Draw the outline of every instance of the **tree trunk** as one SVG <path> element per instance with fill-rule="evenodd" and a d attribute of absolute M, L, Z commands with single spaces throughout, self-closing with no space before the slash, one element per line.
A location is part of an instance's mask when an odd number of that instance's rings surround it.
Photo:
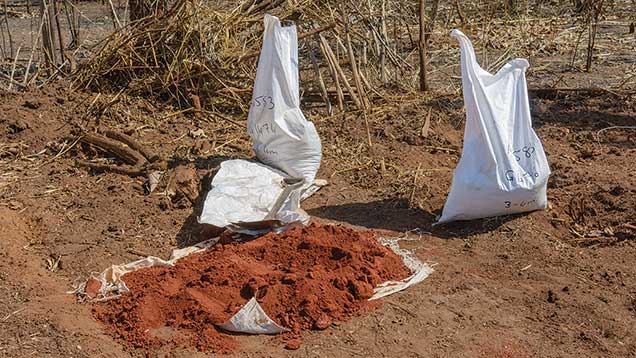
<path fill-rule="evenodd" d="M 419 51 L 419 58 L 420 70 L 419 83 L 420 91 L 428 91 L 426 65 L 426 56 L 427 58 L 426 49 L 426 17 L 425 13 L 426 1 L 424 0 L 419 0 L 419 39 L 418 43 Z"/>

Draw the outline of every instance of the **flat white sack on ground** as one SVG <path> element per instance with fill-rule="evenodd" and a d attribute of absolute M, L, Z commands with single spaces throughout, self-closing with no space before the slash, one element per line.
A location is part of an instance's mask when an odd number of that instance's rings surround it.
<path fill-rule="evenodd" d="M 452 30 L 451 35 L 459 41 L 461 52 L 461 68 L 463 93 L 466 111 L 466 123 L 462 156 L 454 172 L 452 184 L 442 215 L 438 223 L 460 220 L 467 220 L 529 211 L 547 208 L 546 188 L 550 170 L 542 144 L 532 128 L 525 72 L 529 65 L 526 59 L 513 59 L 493 75 L 482 69 L 477 62 L 473 47 L 469 39 L 460 30 Z"/>
<path fill-rule="evenodd" d="M 265 14 L 263 43 L 258 64 L 251 105 L 247 122 L 248 132 L 253 141 L 253 148 L 259 160 L 264 163 L 280 170 L 292 177 L 305 179 L 305 189 L 312 184 L 321 163 L 321 142 L 313 123 L 307 120 L 300 109 L 297 32 L 295 26 L 282 27 L 278 18 Z"/>
<path fill-rule="evenodd" d="M 206 197 L 199 222 L 221 228 L 225 227 L 237 232 L 254 235 L 269 231 L 281 231 L 294 224 L 305 225 L 309 222 L 309 215 L 300 208 L 300 188 L 291 187 L 286 191 L 288 184 L 284 181 L 287 177 L 284 173 L 260 163 L 237 159 L 222 162 L 219 170 L 212 180 L 211 188 Z M 281 205 L 276 205 L 278 201 Z"/>

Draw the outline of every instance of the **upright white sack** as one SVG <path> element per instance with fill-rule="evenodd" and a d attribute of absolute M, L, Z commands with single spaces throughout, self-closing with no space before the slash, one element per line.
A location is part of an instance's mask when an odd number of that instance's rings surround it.
<path fill-rule="evenodd" d="M 461 51 L 461 66 L 463 93 L 467 117 L 466 122 L 462 156 L 454 172 L 451 189 L 444 207 L 442 215 L 438 223 L 460 220 L 466 220 L 543 209 L 547 206 L 546 188 L 550 170 L 542 144 L 532 128 L 525 72 L 529 65 L 526 59 L 512 59 L 493 76 L 479 66 L 470 40 L 460 30 L 453 30 L 450 35 L 458 39 Z"/>
<path fill-rule="evenodd" d="M 253 141 L 253 147 L 258 158 L 261 162 L 283 171 L 291 177 L 305 179 L 305 188 L 312 184 L 320 165 L 321 157 L 321 142 L 313 123 L 307 120 L 300 109 L 297 32 L 295 26 L 282 27 L 278 18 L 266 14 L 264 21 L 264 37 L 255 80 L 251 106 L 248 116 L 248 132 Z"/>

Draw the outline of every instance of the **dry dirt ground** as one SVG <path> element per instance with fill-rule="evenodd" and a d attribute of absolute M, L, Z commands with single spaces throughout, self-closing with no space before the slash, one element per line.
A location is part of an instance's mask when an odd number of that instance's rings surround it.
<path fill-rule="evenodd" d="M 320 110 L 306 109 L 307 116 L 315 122 L 323 140 L 324 158 L 319 175 L 331 183 L 303 205 L 315 220 L 380 230 L 384 235 L 409 236 L 404 246 L 415 250 L 420 258 L 434 266 L 435 272 L 421 284 L 385 299 L 382 307 L 366 315 L 305 336 L 300 350 L 287 352 L 275 337 L 241 336 L 236 356 L 444 357 L 636 357 L 636 171 L 636 130 L 603 128 L 636 125 L 636 99 L 607 92 L 531 93 L 534 126 L 544 144 L 552 170 L 548 193 L 549 210 L 431 227 L 443 206 L 462 147 L 463 119 L 461 92 L 414 97 L 384 105 L 369 117 L 373 147 L 367 149 L 364 121 L 355 115 L 327 117 Z M 131 351 L 107 334 L 92 317 L 90 304 L 76 301 L 69 291 L 90 273 L 149 254 L 166 257 L 172 249 L 200 239 L 195 222 L 213 168 L 223 159 L 253 156 L 243 125 L 211 118 L 199 119 L 174 113 L 166 106 L 149 100 L 125 97 L 104 112 L 94 108 L 113 97 L 108 95 L 94 102 L 96 94 L 73 91 L 62 81 L 40 90 L 0 95 L 0 357 L 52 357 L 207 356 L 187 349 L 168 347 L 158 352 Z M 76 160 L 104 156 L 76 142 L 71 130 L 96 123 L 124 131 L 170 160 L 163 186 L 151 194 L 146 193 L 145 178 L 93 171 L 77 165 Z M 620 80 L 634 71 L 634 50 L 627 48 L 623 56 L 601 61 L 591 74 L 569 71 L 529 74 L 530 87 L 565 79 L 570 86 L 587 87 Z M 420 131 L 431 109 L 431 130 L 425 138 Z M 545 58 L 534 61 L 547 67 L 568 59 Z"/>

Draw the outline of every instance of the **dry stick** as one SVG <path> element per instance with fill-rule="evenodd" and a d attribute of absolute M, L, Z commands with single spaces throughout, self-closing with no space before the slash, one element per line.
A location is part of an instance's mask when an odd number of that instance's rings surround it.
<path fill-rule="evenodd" d="M 113 130 L 105 129 L 101 131 L 106 137 L 117 140 L 127 145 L 132 149 L 137 151 L 143 155 L 150 163 L 154 162 L 160 159 L 159 155 L 153 152 L 146 146 L 138 142 L 130 136 Z"/>
<path fill-rule="evenodd" d="M 363 110 L 362 112 L 365 123 L 367 137 L 367 141 L 368 147 L 371 152 L 372 149 L 372 143 L 371 138 L 370 127 L 368 119 L 366 110 Z"/>
<path fill-rule="evenodd" d="M 381 68 L 380 70 L 381 76 L 381 80 L 383 85 L 387 85 L 386 67 L 386 49 L 384 45 L 380 49 L 380 64 Z M 385 44 L 388 40 L 386 25 L 386 0 L 383 0 L 381 6 L 381 36 L 383 36 Z"/>
<path fill-rule="evenodd" d="M 402 22 L 406 29 L 407 34 L 409 39 L 409 41 L 411 48 L 412 49 L 416 47 L 415 41 L 414 41 L 411 33 L 409 24 L 407 23 L 405 19 L 402 19 Z"/>
<path fill-rule="evenodd" d="M 598 19 L 603 10 L 604 0 L 599 0 L 595 1 L 590 1 L 591 11 L 592 12 L 590 20 L 589 29 L 588 46 L 587 51 L 586 72 L 591 72 L 592 64 L 593 50 L 595 45 L 595 41 L 598 25 Z"/>
<path fill-rule="evenodd" d="M 636 92 L 623 91 L 619 91 L 597 87 L 570 88 L 566 87 L 554 87 L 552 88 L 529 88 L 528 91 L 533 93 L 539 96 L 554 95 L 558 94 L 560 92 L 580 92 L 585 93 L 588 95 L 593 95 L 610 94 L 618 97 L 627 96 L 631 96 L 636 95 Z"/>
<path fill-rule="evenodd" d="M 415 194 L 417 187 L 417 180 L 419 176 L 421 166 L 421 162 L 417 167 L 416 172 L 414 178 L 413 185 L 413 189 L 409 198 L 409 206 L 411 206 L 412 205 Z"/>
<path fill-rule="evenodd" d="M 423 126 L 420 133 L 423 138 L 427 138 L 428 136 L 429 131 L 430 127 L 430 123 L 432 112 L 432 106 L 429 110 Z"/>
<path fill-rule="evenodd" d="M 337 35 L 339 34 L 334 34 L 334 37 L 336 40 L 338 52 L 337 53 L 337 57 L 340 63 L 344 62 L 345 60 L 348 61 L 350 60 L 347 58 L 343 58 L 341 61 L 341 58 L 340 53 L 344 54 L 343 57 L 348 55 L 347 54 L 347 49 L 341 38 Z"/>
<path fill-rule="evenodd" d="M 359 109 L 363 109 L 362 105 L 353 90 L 350 84 L 338 62 L 329 44 L 323 36 L 319 34 L 320 39 L 325 51 L 327 56 L 330 57 L 332 63 L 338 75 L 342 81 L 345 87 L 351 96 L 352 100 L 353 100 L 355 105 Z"/>
<path fill-rule="evenodd" d="M 12 89 L 12 85 L 14 81 L 14 78 L 15 70 L 21 48 L 22 47 L 18 47 L 14 61 L 12 66 L 11 75 L 10 74 L 11 81 L 9 82 L 9 86 L 8 88 L 10 92 Z"/>
<path fill-rule="evenodd" d="M 50 7 L 45 0 L 41 0 L 40 5 L 40 15 L 43 23 L 41 37 L 42 35 L 42 44 L 44 48 L 45 59 L 49 68 L 54 68 L 56 63 L 57 63 L 55 50 L 54 49 L 54 42 L 52 38 L 53 35 L 52 30 L 50 23 Z"/>
<path fill-rule="evenodd" d="M 74 22 L 71 18 L 71 15 L 69 10 L 70 6 L 66 5 L 69 0 L 61 0 L 64 1 L 64 14 L 66 18 L 68 29 L 69 32 L 71 37 L 71 41 L 69 45 L 70 47 L 74 47 L 76 43 L 75 34 L 73 27 L 74 27 Z"/>
<path fill-rule="evenodd" d="M 322 52 L 323 56 L 326 60 L 329 70 L 331 76 L 334 82 L 336 88 L 338 107 L 341 112 L 344 111 L 344 95 L 341 87 L 339 82 L 339 78 L 337 72 L 333 63 L 330 56 L 328 56 L 327 52 L 324 45 L 321 41 L 319 35 L 316 35 L 316 39 Z"/>
<path fill-rule="evenodd" d="M 127 164 L 134 165 L 139 165 L 145 163 L 146 159 L 140 154 L 122 143 L 94 133 L 83 133 L 80 142 L 93 145 L 116 156 Z"/>
<path fill-rule="evenodd" d="M 125 5 L 124 14 L 123 19 L 124 17 L 124 25 L 125 27 L 128 23 L 127 24 L 126 19 L 128 19 L 129 7 L 129 1 L 125 1 Z"/>
<path fill-rule="evenodd" d="M 368 53 L 367 55 L 368 50 L 368 46 L 369 40 L 370 30 L 367 30 L 363 44 L 362 50 L 361 63 L 361 67 L 363 68 L 363 72 L 368 76 Z"/>
<path fill-rule="evenodd" d="M 9 30 L 8 15 L 7 4 L 7 0 L 4 0 L 5 17 L 4 15 L 4 17 L 7 30 L 8 37 L 10 49 L 10 53 L 12 57 L 13 55 L 13 43 L 10 28 Z"/>
<path fill-rule="evenodd" d="M 362 84 L 355 57 L 349 31 L 349 23 L 348 18 L 346 14 L 342 5 L 340 5 L 340 9 L 344 26 L 345 34 L 345 39 L 347 46 L 347 52 L 349 59 L 353 76 L 355 86 L 358 93 L 359 98 L 363 108 L 364 109 L 368 108 L 369 105 Z"/>
<path fill-rule="evenodd" d="M 28 63 L 25 72 L 25 77 L 23 83 L 24 88 L 28 85 L 29 75 L 31 65 L 34 55 L 36 49 L 38 48 L 41 36 L 37 36 L 35 45 L 32 47 Z M 42 33 L 43 29 L 44 22 L 44 18 L 42 18 L 40 22 L 39 28 L 37 33 L 39 34 Z"/>
<path fill-rule="evenodd" d="M 332 107 L 326 88 L 320 69 L 315 56 L 313 47 L 309 49 L 309 53 L 310 57 L 316 76 L 321 92 L 324 101 L 327 107 L 328 114 L 332 116 Z"/>
<path fill-rule="evenodd" d="M 64 8 L 68 26 L 69 26 L 69 31 L 71 35 L 71 42 L 70 47 L 74 48 L 79 46 L 79 33 L 76 22 L 75 17 L 75 11 L 77 11 L 73 7 L 68 5 L 71 0 L 63 0 L 65 4 Z"/>
<path fill-rule="evenodd" d="M 393 20 L 393 27 L 394 49 L 394 53 L 399 54 L 401 50 L 400 45 L 400 38 L 398 37 L 397 26 L 397 22 L 395 18 Z M 396 64 L 395 65 L 395 69 L 394 74 L 396 83 L 400 83 L 401 78 L 400 77 L 402 70 L 401 72 L 401 67 Z"/>
<path fill-rule="evenodd" d="M 369 29 L 373 37 L 374 47 L 374 52 L 375 56 L 380 57 L 381 51 L 381 46 L 380 41 L 379 41 L 377 32 L 370 29 Z"/>
<path fill-rule="evenodd" d="M 612 127 L 607 127 L 600 130 L 596 133 L 596 138 L 598 143 L 599 142 L 600 144 L 600 134 L 606 131 L 616 129 L 628 129 L 635 130 L 636 128 L 636 126 L 610 126 Z"/>
<path fill-rule="evenodd" d="M 366 77 L 363 73 L 360 73 L 360 76 L 362 80 L 364 85 L 371 91 L 376 94 L 379 98 L 386 98 L 372 86 Z"/>
<path fill-rule="evenodd" d="M 377 34 L 381 44 L 386 51 L 387 57 L 389 59 L 395 64 L 397 65 L 398 62 L 401 62 L 405 66 L 412 70 L 416 69 L 409 63 L 409 62 L 405 60 L 397 54 L 395 54 L 386 41 L 380 34 Z M 377 32 L 377 31 L 367 19 L 365 23 L 372 31 Z"/>
<path fill-rule="evenodd" d="M 575 43 L 575 47 L 574 48 L 572 57 L 570 65 L 571 68 L 574 68 L 575 63 L 578 49 L 578 47 L 584 31 L 583 30 L 579 32 L 579 35 Z"/>
<path fill-rule="evenodd" d="M 64 42 L 61 30 L 61 28 L 59 20 L 59 12 L 57 4 L 59 0 L 51 0 L 53 5 L 53 8 L 55 16 L 55 25 L 57 28 L 58 39 L 59 43 L 59 47 L 61 58 L 63 61 L 65 57 L 64 52 Z"/>
<path fill-rule="evenodd" d="M 117 14 L 113 3 L 112 0 L 108 0 L 109 2 L 110 8 L 113 18 L 113 25 L 115 30 L 122 28 L 122 25 L 119 19 Z"/>
<path fill-rule="evenodd" d="M 428 46 L 430 35 L 433 29 L 435 19 L 437 15 L 439 0 L 433 0 L 430 17 L 427 24 L 424 23 L 426 17 L 425 12 L 425 0 L 420 0 L 420 12 L 419 10 L 420 22 L 420 91 L 428 91 L 427 74 L 426 63 Z"/>
<path fill-rule="evenodd" d="M 5 42 L 5 38 L 4 29 L 2 29 L 2 23 L 0 19 L 0 33 L 1 39 L 0 46 L 0 50 L 2 54 L 2 58 L 6 58 L 7 57 L 6 53 Z M 8 28 L 7 31 L 9 31 Z"/>
<path fill-rule="evenodd" d="M 19 87 L 24 88 L 20 83 L 14 80 L 8 75 L 7 76 L 4 72 L 0 72 L 0 77 L 3 78 L 8 81 L 8 82 L 13 84 Z"/>
<path fill-rule="evenodd" d="M 457 13 L 458 16 L 460 20 L 460 22 L 463 26 L 466 23 L 464 14 L 462 13 L 459 0 L 456 0 L 455 2 L 455 6 Z"/>

